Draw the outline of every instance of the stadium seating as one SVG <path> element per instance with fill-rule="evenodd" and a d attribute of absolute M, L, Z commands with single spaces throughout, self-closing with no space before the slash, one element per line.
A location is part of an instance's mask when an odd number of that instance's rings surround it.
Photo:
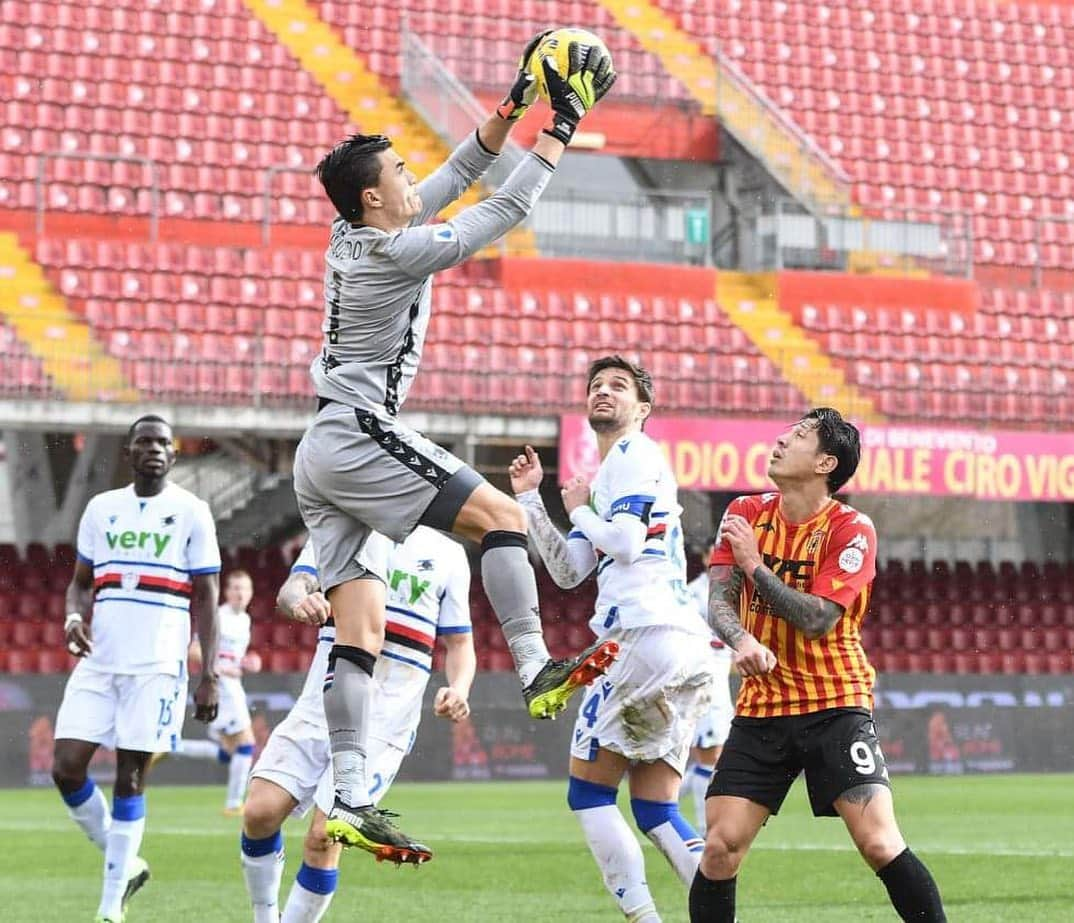
<path fill-rule="evenodd" d="M 121 361 L 132 384 L 141 390 L 177 399 L 213 403 L 300 403 L 310 401 L 308 366 L 320 347 L 323 256 L 319 251 L 137 244 L 104 240 L 43 238 L 35 255 L 75 313 L 86 319 L 109 353 Z M 671 410 L 714 409 L 737 414 L 776 413 L 800 409 L 804 400 L 713 301 L 636 296 L 628 299 L 587 293 L 524 293 L 516 298 L 480 269 L 462 267 L 438 275 L 434 310 L 423 364 L 409 407 L 487 410 L 497 408 L 552 413 L 577 409 L 576 375 L 583 373 L 594 349 L 641 349 L 662 385 L 661 405 Z"/>
<path fill-rule="evenodd" d="M 1074 133 L 1067 114 L 1074 108 L 1074 8 L 1070 4 L 1004 3 L 993 0 L 943 0 L 939 4 L 910 0 L 878 0 L 865 5 L 839 0 L 820 6 L 799 0 L 657 0 L 710 54 L 718 50 L 733 59 L 764 92 L 808 133 L 855 179 L 855 196 L 862 205 L 907 207 L 942 223 L 949 212 L 971 213 L 975 258 L 980 263 L 1031 265 L 1039 257 L 1044 268 L 1074 269 L 1074 221 L 1036 223 L 1036 218 L 1074 218 L 1074 180 L 1070 170 Z"/>
<path fill-rule="evenodd" d="M 219 0 L 206 7 L 170 2 L 148 8 L 131 0 L 46 3 L 39 0 L 6 0 L 0 34 L 0 110 L 5 114 L 0 139 L 0 208 L 34 208 L 38 155 L 64 152 L 68 157 L 50 160 L 46 169 L 48 210 L 145 216 L 150 211 L 150 175 L 140 162 L 83 159 L 80 154 L 153 159 L 159 166 L 160 211 L 164 217 L 260 221 L 264 216 L 266 170 L 280 167 L 270 205 L 272 216 L 296 224 L 323 224 L 331 215 L 323 196 L 314 196 L 309 168 L 349 123 L 345 114 L 240 0 Z"/>
<path fill-rule="evenodd" d="M 1069 385 L 1074 379 L 1074 292 L 1010 290 L 984 286 L 981 310 L 969 317 L 940 310 L 925 311 L 873 309 L 851 304 L 806 304 L 801 313 L 801 323 L 833 358 L 843 364 L 849 378 L 873 398 L 877 406 L 888 418 L 934 422 L 943 421 L 1050 428 L 1058 421 L 1074 418 L 1074 396 Z"/>
<path fill-rule="evenodd" d="M 1074 564 L 963 562 L 890 561 L 879 572 L 862 636 L 869 658 L 880 672 L 1007 673 L 1074 673 Z M 32 545 L 22 552 L 12 545 L 0 545 L 0 673 L 66 672 L 74 662 L 62 649 L 63 591 L 73 563 L 73 547 Z M 282 672 L 305 670 L 316 642 L 318 629 L 285 621 L 274 612 L 275 591 L 287 577 L 289 562 L 278 548 L 240 548 L 223 551 L 223 572 L 242 567 L 253 579 L 251 648 L 262 655 L 264 670 Z M 586 644 L 596 587 L 590 581 L 573 591 L 561 591 L 542 568 L 537 574 L 546 638 L 553 656 L 562 657 Z M 497 620 L 475 574 L 470 589 L 470 605 L 480 669 L 512 670 L 511 658 Z M 442 654 L 433 663 L 442 666 Z"/>
<path fill-rule="evenodd" d="M 432 4 L 426 0 L 373 0 L 367 3 L 319 2 L 322 18 L 338 27 L 348 45 L 363 52 L 370 68 L 397 86 L 402 70 L 400 39 L 403 20 L 466 85 L 503 92 L 513 81 L 522 41 L 551 24 L 584 24 L 603 38 L 613 56 L 619 76 L 615 90 L 616 99 L 635 99 L 651 103 L 686 103 L 690 97 L 685 87 L 666 72 L 657 57 L 643 50 L 633 33 L 619 26 L 599 0 L 484 0 L 479 4 L 458 0 Z"/>

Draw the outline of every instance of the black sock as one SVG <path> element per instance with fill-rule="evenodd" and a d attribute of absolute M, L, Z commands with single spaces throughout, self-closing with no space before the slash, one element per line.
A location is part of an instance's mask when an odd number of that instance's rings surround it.
<path fill-rule="evenodd" d="M 736 890 L 736 878 L 724 880 L 712 880 L 705 877 L 699 869 L 696 873 L 689 894 L 690 923 L 735 923 Z"/>
<path fill-rule="evenodd" d="M 928 869 L 908 847 L 894 859 L 876 873 L 887 889 L 892 904 L 902 920 L 914 923 L 947 923 L 938 887 Z"/>

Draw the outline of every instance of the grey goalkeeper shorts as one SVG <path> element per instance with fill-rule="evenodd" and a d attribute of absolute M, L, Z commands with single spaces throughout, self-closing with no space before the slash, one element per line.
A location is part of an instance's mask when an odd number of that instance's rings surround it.
<path fill-rule="evenodd" d="M 385 581 L 388 542 L 369 539 L 374 532 L 401 543 L 419 523 L 450 532 L 460 509 L 483 479 L 464 462 L 392 417 L 331 401 L 320 410 L 297 447 L 294 463 L 294 487 L 299 509 L 314 545 L 320 584 L 325 592 L 347 581 L 371 575 Z"/>

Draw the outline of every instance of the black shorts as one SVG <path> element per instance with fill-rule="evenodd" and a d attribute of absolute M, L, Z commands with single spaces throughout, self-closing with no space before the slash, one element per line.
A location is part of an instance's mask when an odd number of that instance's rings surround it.
<path fill-rule="evenodd" d="M 859 785 L 874 783 L 889 785 L 887 769 L 871 713 L 862 708 L 835 708 L 804 715 L 766 718 L 735 717 L 706 795 L 743 797 L 762 805 L 777 815 L 791 785 L 801 771 L 805 772 L 809 798 L 814 816 L 835 816 L 834 802 L 847 791 Z"/>

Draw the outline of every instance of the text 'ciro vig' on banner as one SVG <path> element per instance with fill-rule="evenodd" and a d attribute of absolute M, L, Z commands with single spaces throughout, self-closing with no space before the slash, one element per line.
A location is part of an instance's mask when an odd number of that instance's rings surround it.
<path fill-rule="evenodd" d="M 888 425 L 862 425 L 862 456 L 858 471 L 845 489 L 847 493 L 883 495 L 965 497 L 988 500 L 1074 501 L 1074 433 L 953 429 Z M 646 433 L 663 447 L 682 489 L 752 493 L 773 487 L 766 474 L 769 456 L 776 439 L 789 427 L 784 422 L 735 418 L 665 418 L 655 418 L 646 425 Z M 575 475 L 592 476 L 600 463 L 595 437 L 582 415 L 568 415 L 561 418 L 559 465 L 561 482 Z"/>

